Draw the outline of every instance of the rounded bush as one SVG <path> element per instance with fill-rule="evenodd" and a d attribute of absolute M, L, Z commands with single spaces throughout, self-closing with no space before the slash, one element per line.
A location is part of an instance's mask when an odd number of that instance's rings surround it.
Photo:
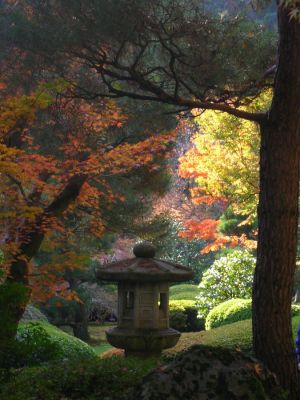
<path fill-rule="evenodd" d="M 207 330 L 235 322 L 252 318 L 252 303 L 251 299 L 231 299 L 218 305 L 211 310 L 207 316 L 205 323 L 205 327 Z"/>
<path fill-rule="evenodd" d="M 13 367 L 18 367 L 28 365 L 37 365 L 44 362 L 67 359 L 84 358 L 92 358 L 96 356 L 93 350 L 89 345 L 78 339 L 64 332 L 52 325 L 48 323 L 40 321 L 35 321 L 33 322 L 21 323 L 18 328 L 16 339 L 13 350 L 12 355 L 15 355 L 11 361 Z"/>
<path fill-rule="evenodd" d="M 170 300 L 169 305 L 170 313 L 169 311 L 170 326 L 175 329 L 182 332 L 192 332 L 199 331 L 204 329 L 204 320 L 198 318 L 198 312 L 195 301 L 191 300 Z"/>
<path fill-rule="evenodd" d="M 249 251 L 243 250 L 233 250 L 225 256 L 215 260 L 211 267 L 204 273 L 200 284 L 199 285 L 199 295 L 197 298 L 198 311 L 200 316 L 205 318 L 212 309 L 219 304 L 230 299 L 235 298 L 250 299 L 252 291 L 253 275 L 255 267 L 255 259 Z"/>
<path fill-rule="evenodd" d="M 205 323 L 205 329 L 207 330 L 212 329 L 217 327 L 252 318 L 252 299 L 243 299 L 235 298 L 224 302 L 218 305 L 211 310 L 207 316 Z M 300 306 L 293 304 L 291 308 L 291 316 L 300 315 Z"/>

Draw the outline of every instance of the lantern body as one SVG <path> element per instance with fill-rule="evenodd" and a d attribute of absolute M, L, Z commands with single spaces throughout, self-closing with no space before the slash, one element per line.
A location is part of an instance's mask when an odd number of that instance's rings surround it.
<path fill-rule="evenodd" d="M 121 328 L 148 329 L 167 329 L 169 326 L 169 311 L 168 307 L 169 293 L 169 284 L 164 282 L 160 283 L 150 282 L 119 282 L 118 287 L 118 326 Z"/>
<path fill-rule="evenodd" d="M 134 252 L 136 258 L 124 260 L 110 264 L 98 269 L 97 276 L 102 279 L 118 282 L 118 323 L 117 327 L 107 330 L 106 334 L 108 342 L 118 348 L 125 349 L 125 355 L 147 356 L 160 355 L 162 350 L 174 346 L 177 342 L 180 336 L 179 332 L 169 327 L 169 288 L 170 282 L 187 280 L 193 278 L 193 271 L 189 268 L 154 258 L 155 250 L 148 243 L 135 245 Z"/>

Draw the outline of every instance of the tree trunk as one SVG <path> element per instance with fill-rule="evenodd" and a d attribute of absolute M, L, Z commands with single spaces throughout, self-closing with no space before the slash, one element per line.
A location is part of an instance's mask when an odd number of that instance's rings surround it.
<path fill-rule="evenodd" d="M 29 272 L 28 267 L 30 261 L 37 253 L 44 239 L 45 231 L 41 228 L 46 218 L 53 217 L 59 217 L 78 196 L 83 185 L 88 176 L 79 174 L 71 177 L 61 192 L 45 210 L 42 215 L 38 216 L 34 224 L 32 224 L 31 228 L 24 233 L 23 241 L 19 249 L 19 253 L 12 261 L 9 266 L 9 275 L 6 280 L 5 284 L 2 289 L 3 293 L 5 288 L 5 296 L 8 296 L 16 290 L 15 287 L 20 287 L 19 290 L 24 292 L 24 296 L 16 296 L 12 307 L 10 302 L 3 302 L 0 308 L 1 319 L 0 338 L 2 332 L 8 341 L 13 340 L 16 334 L 18 324 L 25 310 L 27 304 L 30 298 L 29 280 L 28 276 Z M 4 331 L 5 326 L 10 328 Z M 6 345 L 3 341 L 2 348 Z"/>
<path fill-rule="evenodd" d="M 86 308 L 84 304 L 78 303 L 76 307 L 75 317 L 75 321 L 72 325 L 74 336 L 86 342 L 90 341 L 90 336 L 88 330 L 88 314 L 87 316 Z"/>
<path fill-rule="evenodd" d="M 287 10 L 279 7 L 279 29 L 280 33 L 279 54 L 279 62 L 276 76 L 273 102 L 267 120 L 261 123 L 260 180 L 260 196 L 258 212 L 259 226 L 257 265 L 255 275 L 253 293 L 253 339 L 255 353 L 271 370 L 275 372 L 282 386 L 290 391 L 290 399 L 299 399 L 299 380 L 296 362 L 295 347 L 292 338 L 291 319 L 290 312 L 296 259 L 297 243 L 299 167 L 300 113 L 300 23 L 294 20 L 290 21 Z"/>

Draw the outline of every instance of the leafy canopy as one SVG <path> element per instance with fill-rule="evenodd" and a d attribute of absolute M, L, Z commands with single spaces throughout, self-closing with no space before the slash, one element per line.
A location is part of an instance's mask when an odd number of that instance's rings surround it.
<path fill-rule="evenodd" d="M 251 227 L 257 218 L 257 207 L 259 191 L 258 177 L 259 173 L 259 148 L 260 144 L 259 127 L 250 121 L 240 119 L 231 115 L 210 110 L 207 110 L 195 119 L 199 129 L 193 138 L 193 147 L 180 158 L 180 163 L 178 172 L 180 177 L 192 181 L 194 186 L 190 189 L 192 200 L 195 204 L 224 204 L 227 210 L 221 219 L 199 221 L 187 221 L 185 228 L 181 235 L 191 239 L 195 238 L 215 240 L 212 244 L 203 251 L 214 250 L 227 244 L 252 246 L 250 242 L 243 238 L 242 234 L 247 232 L 247 237 L 254 238 L 256 232 L 251 232 Z M 249 111 L 269 108 L 272 92 L 268 89 L 248 105 L 245 109 Z M 226 238 L 230 233 L 229 224 L 233 226 L 232 233 L 237 237 Z M 250 229 L 242 229 L 247 225 Z"/>

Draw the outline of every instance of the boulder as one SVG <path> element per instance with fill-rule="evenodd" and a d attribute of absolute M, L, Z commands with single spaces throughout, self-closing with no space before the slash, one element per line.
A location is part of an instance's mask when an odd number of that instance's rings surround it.
<path fill-rule="evenodd" d="M 274 375 L 270 372 L 258 361 L 245 355 L 238 351 L 232 351 L 220 348 L 207 347 L 198 345 L 192 347 L 169 364 L 159 368 L 147 375 L 128 397 L 128 400 L 132 400 L 136 399 L 143 400 L 180 400 L 185 399 L 196 400 L 282 400 L 287 398 L 279 386 Z"/>
<path fill-rule="evenodd" d="M 43 321 L 48 322 L 48 320 L 46 316 L 36 307 L 30 304 L 28 304 L 24 312 L 22 317 L 21 322 L 26 322 L 34 320 L 39 321 Z"/>

